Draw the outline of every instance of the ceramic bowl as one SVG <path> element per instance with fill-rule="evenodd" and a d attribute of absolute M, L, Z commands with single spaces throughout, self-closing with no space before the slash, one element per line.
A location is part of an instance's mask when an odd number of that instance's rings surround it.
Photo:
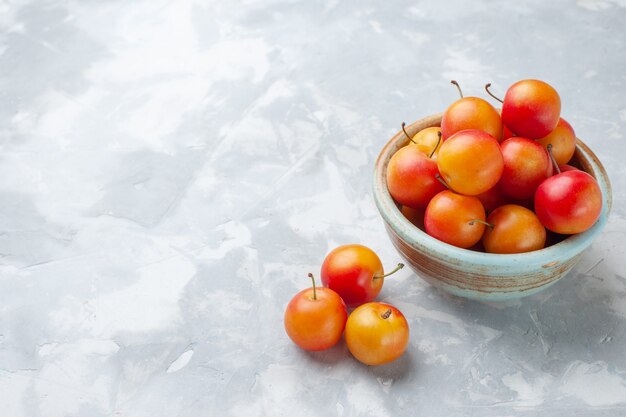
<path fill-rule="evenodd" d="M 391 138 L 381 151 L 375 165 L 374 196 L 377 207 L 384 221 L 389 236 L 396 249 L 418 275 L 433 285 L 457 296 L 488 301 L 503 301 L 531 295 L 552 285 L 567 274 L 580 259 L 583 253 L 600 233 L 607 221 L 612 202 L 611 186 L 606 171 L 596 156 L 581 140 L 577 140 L 576 152 L 571 162 L 596 178 L 603 194 L 603 208 L 598 222 L 585 232 L 570 236 L 559 242 L 541 250 L 518 254 L 491 254 L 458 248 L 435 239 L 413 224 L 401 213 L 399 205 L 391 198 L 386 183 L 386 171 L 391 156 L 409 141 L 401 131 Z M 408 126 L 407 131 L 411 136 L 424 128 L 440 125 L 441 118 L 440 114 L 424 118 Z"/>

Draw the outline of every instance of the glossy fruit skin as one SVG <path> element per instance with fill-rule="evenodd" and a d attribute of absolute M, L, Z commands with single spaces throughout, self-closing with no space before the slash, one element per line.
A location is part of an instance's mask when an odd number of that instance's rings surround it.
<path fill-rule="evenodd" d="M 351 313 L 346 324 L 345 335 L 346 344 L 354 357 L 366 365 L 381 365 L 392 361 L 400 357 L 405 351 L 409 342 L 409 328 L 407 320 L 397 308 L 385 303 L 374 302 L 362 305 Z M 384 318 L 385 313 L 390 312 L 389 316 Z"/>
<path fill-rule="evenodd" d="M 535 139 L 541 138 L 549 134 L 556 126 L 560 117 L 561 104 L 559 95 L 553 87 L 543 81 L 530 79 L 516 82 L 506 92 L 502 109 L 502 119 L 504 123 L 515 135 Z"/>
<path fill-rule="evenodd" d="M 489 134 L 499 141 L 502 137 L 502 121 L 499 113 L 489 102 L 477 97 L 464 97 L 451 104 L 442 115 L 441 125 L 442 139 L 446 140 L 454 134 L 462 130 L 473 129 L 481 130 Z"/>
<path fill-rule="evenodd" d="M 493 228 L 487 227 L 483 236 L 482 241 L 486 252 L 491 253 L 510 254 L 527 252 L 541 249 L 545 246 L 546 236 L 546 230 L 537 217 L 532 211 L 524 207 L 513 204 L 508 204 L 496 208 L 487 218 L 487 222 L 493 225 Z"/>
<path fill-rule="evenodd" d="M 503 130 L 502 139 L 500 142 L 509 138 L 515 136 L 506 125 L 503 124 Z"/>
<path fill-rule="evenodd" d="M 416 209 L 406 206 L 402 206 L 400 210 L 404 217 L 408 219 L 411 223 L 420 229 L 424 231 L 424 220 L 425 208 Z"/>
<path fill-rule="evenodd" d="M 382 263 L 374 251 L 365 246 L 357 244 L 350 244 L 337 247 L 326 256 L 321 268 L 321 278 L 323 285 L 337 292 L 350 308 L 374 300 L 381 290 L 384 283 L 384 278 L 373 278 L 384 275 Z"/>
<path fill-rule="evenodd" d="M 543 225 L 551 231 L 562 234 L 571 234 L 580 233 L 590 228 L 599 218 L 602 208 L 602 196 L 601 191 L 595 179 L 586 172 L 578 170 L 571 170 L 553 176 L 545 180 L 537 189 L 535 196 L 535 213 Z"/>
<path fill-rule="evenodd" d="M 481 202 L 486 212 L 489 213 L 498 207 L 512 202 L 511 198 L 507 196 L 501 191 L 497 183 L 495 186 L 488 190 L 476 196 Z"/>
<path fill-rule="evenodd" d="M 439 173 L 437 163 L 431 159 L 416 146 L 405 146 L 397 151 L 390 160 L 387 169 L 387 183 L 389 191 L 393 198 L 400 204 L 415 208 L 425 207 L 433 196 L 445 188 L 435 177 Z"/>
<path fill-rule="evenodd" d="M 559 171 L 561 172 L 565 172 L 573 170 L 579 170 L 578 168 L 571 165 L 565 164 L 563 165 L 559 165 Z"/>
<path fill-rule="evenodd" d="M 424 219 L 425 229 L 428 234 L 446 243 L 462 248 L 470 248 L 480 241 L 485 228 L 484 224 L 478 222 L 470 224 L 472 220 L 480 220 L 485 221 L 485 211 L 480 201 L 477 197 L 463 195 L 447 190 L 440 193 L 433 198 L 426 209 Z"/>
<path fill-rule="evenodd" d="M 337 293 L 327 288 L 316 287 L 316 299 L 313 299 L 313 288 L 305 289 L 294 296 L 287 306 L 284 317 L 284 326 L 288 335 L 294 343 L 304 350 L 315 351 L 324 350 L 333 346 L 339 341 L 344 330 L 348 315 L 345 303 Z"/>
<path fill-rule="evenodd" d="M 412 141 L 414 142 L 409 142 L 408 146 L 417 146 L 419 150 L 423 152 L 429 157 L 432 153 L 431 159 L 436 160 L 439 147 L 441 146 L 442 141 L 439 140 L 439 134 L 441 131 L 440 127 L 435 126 L 423 129 L 413 136 Z M 435 145 L 437 147 L 435 150 Z"/>
<path fill-rule="evenodd" d="M 454 134 L 442 144 L 438 155 L 437 166 L 444 180 L 452 190 L 465 195 L 477 195 L 486 191 L 493 187 L 499 180 L 504 167 L 504 163 L 499 144 L 493 136 L 480 130 L 464 130 Z"/>
<path fill-rule="evenodd" d="M 532 198 L 539 184 L 547 178 L 552 175 L 552 164 L 548 154 L 544 147 L 534 140 L 522 137 L 513 137 L 506 140 L 501 143 L 501 149 L 504 162 L 504 168 L 498 186 L 502 192 L 512 198 L 519 200 L 523 200 Z"/>
<path fill-rule="evenodd" d="M 576 135 L 571 125 L 565 120 L 565 119 L 560 118 L 556 127 L 546 136 L 536 140 L 547 149 L 548 144 L 552 144 L 552 154 L 558 166 L 563 165 L 570 161 L 576 149 Z"/>

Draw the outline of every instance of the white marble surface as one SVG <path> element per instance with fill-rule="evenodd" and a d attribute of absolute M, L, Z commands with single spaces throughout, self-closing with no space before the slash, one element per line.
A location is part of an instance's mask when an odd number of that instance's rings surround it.
<path fill-rule="evenodd" d="M 625 416 L 626 412 L 626 208 L 624 150 L 626 119 L 626 3 L 622 0 L 490 2 L 438 1 L 424 2 L 330 1 L 322 3 L 283 0 L 247 1 L 46 1 L 0 0 L 0 416 L 130 416 Z M 313 355 L 296 349 L 283 332 L 282 315 L 289 298 L 308 285 L 307 272 L 317 272 L 325 254 L 336 245 L 357 241 L 375 249 L 388 267 L 399 260 L 383 229 L 370 192 L 373 162 L 380 148 L 401 124 L 442 110 L 457 97 L 448 80 L 457 78 L 468 94 L 481 94 L 486 81 L 500 92 L 517 79 L 544 78 L 561 92 L 564 115 L 607 167 L 614 187 L 614 207 L 610 223 L 576 268 L 560 283 L 535 297 L 496 306 L 441 295 L 407 269 L 388 280 L 380 298 L 399 307 L 410 320 L 410 349 L 401 360 L 383 367 L 366 367 L 352 360 L 344 345 Z"/>

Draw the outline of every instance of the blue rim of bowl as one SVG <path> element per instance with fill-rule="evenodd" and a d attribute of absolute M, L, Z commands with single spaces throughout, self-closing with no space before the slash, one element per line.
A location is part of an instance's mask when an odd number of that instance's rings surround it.
<path fill-rule="evenodd" d="M 599 219 L 592 227 L 584 232 L 570 236 L 555 244 L 540 250 L 524 253 L 510 255 L 506 254 L 494 254 L 469 250 L 456 247 L 435 239 L 411 223 L 401 212 L 389 193 L 386 183 L 386 171 L 389 160 L 393 154 L 407 143 L 408 139 L 404 138 L 402 132 L 398 132 L 384 147 L 377 158 L 374 176 L 374 197 L 377 208 L 385 221 L 405 243 L 417 250 L 427 250 L 432 257 L 443 259 L 453 259 L 459 262 L 467 262 L 481 265 L 511 267 L 516 264 L 520 266 L 538 264 L 550 265 L 552 260 L 556 262 L 577 255 L 592 242 L 595 237 L 599 234 L 607 223 L 612 203 L 612 195 L 610 181 L 604 168 L 596 156 L 581 140 L 577 139 L 577 149 L 578 155 L 585 159 L 590 168 L 586 171 L 597 180 L 603 196 L 603 205 Z M 436 115 L 430 117 L 434 120 L 438 119 Z"/>

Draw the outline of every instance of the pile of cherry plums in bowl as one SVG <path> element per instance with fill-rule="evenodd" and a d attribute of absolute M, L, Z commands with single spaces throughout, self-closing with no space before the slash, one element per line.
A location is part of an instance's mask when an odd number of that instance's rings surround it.
<path fill-rule="evenodd" d="M 586 145 L 577 138 L 571 125 L 561 117 L 561 100 L 556 90 L 545 81 L 523 80 L 512 84 L 501 101 L 489 91 L 490 83 L 485 86 L 487 93 L 503 104 L 500 111 L 480 97 L 465 97 L 456 81 L 461 98 L 450 105 L 443 114 L 422 119 L 398 132 L 381 151 L 375 170 L 374 197 L 393 243 L 419 274 L 431 282 L 457 295 L 488 300 L 515 298 L 533 293 L 553 283 L 571 269 L 606 221 L 611 202 L 610 184 L 601 163 Z"/>

